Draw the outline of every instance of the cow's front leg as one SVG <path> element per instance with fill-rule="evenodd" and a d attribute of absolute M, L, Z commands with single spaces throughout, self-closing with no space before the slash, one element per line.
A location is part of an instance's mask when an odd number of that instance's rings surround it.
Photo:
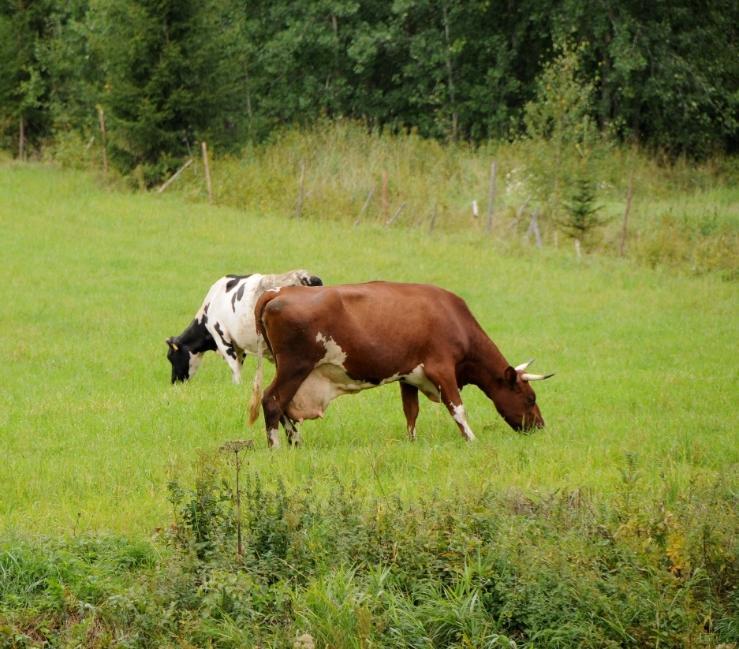
<path fill-rule="evenodd" d="M 403 408 L 407 424 L 407 430 L 410 441 L 415 441 L 416 437 L 416 432 L 415 425 L 419 411 L 418 392 L 418 388 L 414 386 L 401 381 L 400 384 Z"/>
<path fill-rule="evenodd" d="M 229 355 L 224 357 L 232 372 L 232 382 L 235 384 L 241 384 L 241 370 L 242 366 L 241 362 L 237 359 L 232 359 Z"/>
<path fill-rule="evenodd" d="M 234 384 L 241 384 L 241 372 L 243 361 L 243 356 L 238 353 L 233 344 L 224 340 L 217 340 L 216 344 L 217 344 L 219 354 L 222 356 L 228 365 L 232 373 L 232 380 Z"/>
<path fill-rule="evenodd" d="M 298 446 L 301 442 L 300 434 L 294 421 L 286 415 L 283 415 L 281 422 L 285 431 L 289 446 Z"/>
<path fill-rule="evenodd" d="M 427 370 L 426 374 L 431 381 L 438 387 L 441 400 L 449 411 L 466 441 L 471 441 L 475 440 L 475 436 L 467 421 L 465 410 L 453 372 L 443 372 L 431 373 Z"/>

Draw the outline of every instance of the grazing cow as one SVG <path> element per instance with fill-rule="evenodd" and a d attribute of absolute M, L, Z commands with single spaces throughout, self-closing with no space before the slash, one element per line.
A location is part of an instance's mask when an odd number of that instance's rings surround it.
<path fill-rule="evenodd" d="M 333 398 L 399 380 L 408 434 L 415 440 L 415 424 L 419 410 L 418 390 L 434 401 L 442 401 L 456 422 L 463 437 L 469 441 L 474 439 L 459 392 L 467 384 L 477 385 L 491 400 L 506 422 L 517 431 L 544 425 L 530 381 L 550 377 L 526 372 L 529 363 L 513 368 L 479 325 L 463 300 L 452 293 L 431 285 L 373 282 L 364 284 L 334 286 L 308 290 L 301 287 L 288 287 L 260 296 L 255 307 L 256 325 L 266 347 L 264 352 L 276 360 L 276 376 L 261 398 L 269 446 L 278 446 L 277 424 L 286 418 L 292 422 L 321 417 Z M 249 423 L 256 419 L 261 388 L 260 370 L 256 381 Z"/>
<path fill-rule="evenodd" d="M 252 274 L 248 275 L 226 275 L 213 284 L 190 325 L 179 336 L 167 338 L 168 351 L 167 356 L 172 366 L 171 383 L 188 380 L 194 376 L 206 351 L 217 351 L 228 364 L 232 372 L 234 383 L 241 383 L 241 367 L 246 353 L 257 353 L 257 335 L 254 319 L 254 305 L 259 296 L 266 291 L 290 285 L 317 286 L 323 285 L 321 279 L 304 270 L 294 270 L 283 274 L 275 275 Z"/>

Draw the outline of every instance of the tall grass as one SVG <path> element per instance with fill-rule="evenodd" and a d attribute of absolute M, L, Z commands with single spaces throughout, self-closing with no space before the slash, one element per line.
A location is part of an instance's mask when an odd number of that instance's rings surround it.
<path fill-rule="evenodd" d="M 535 239 L 529 231 L 531 215 L 536 210 L 545 246 L 571 249 L 571 243 L 560 227 L 564 198 L 577 179 L 572 173 L 580 164 L 581 150 L 556 151 L 554 144 L 541 139 L 520 139 L 513 142 L 491 142 L 477 148 L 463 143 L 444 144 L 415 135 L 380 133 L 348 121 L 323 121 L 308 129 L 277 131 L 266 144 L 246 147 L 240 156 L 217 157 L 210 162 L 216 203 L 260 214 L 342 222 L 347 225 L 360 221 L 403 228 L 437 229 L 448 232 L 470 232 L 480 237 L 487 229 L 491 161 L 498 162 L 492 237 L 509 245 L 532 245 Z M 588 175 L 596 188 L 596 202 L 605 225 L 594 236 L 592 250 L 618 257 L 623 250 L 631 261 L 653 267 L 670 267 L 694 274 L 718 271 L 725 279 L 737 279 L 739 252 L 739 174 L 736 157 L 712 158 L 699 164 L 684 158 L 675 160 L 649 154 L 636 147 L 617 145 L 600 136 L 588 154 Z M 45 157 L 69 167 L 100 169 L 100 147 L 83 141 L 73 134 L 63 134 L 45 150 Z M 181 192 L 188 200 L 202 202 L 208 199 L 202 164 L 196 163 L 168 190 Z M 622 240 L 624 211 L 630 182 L 634 190 L 625 245 Z M 142 187 L 142 180 L 135 175 L 125 180 L 111 173 L 106 182 L 119 186 Z M 473 216 L 472 201 L 478 203 L 478 217 Z M 566 156 L 559 168 L 553 161 Z"/>
<path fill-rule="evenodd" d="M 272 479 L 267 486 L 254 474 L 246 481 L 243 556 L 235 553 L 233 490 L 218 483 L 211 466 L 201 473 L 194 490 L 172 484 L 175 522 L 162 537 L 167 547 L 162 555 L 141 543 L 86 538 L 42 546 L 19 543 L 0 549 L 0 587 L 6 595 L 0 603 L 0 639 L 10 646 L 28 646 L 34 642 L 82 646 L 270 646 L 298 648 L 423 647 L 555 648 L 560 647 L 702 647 L 729 646 L 739 638 L 733 592 L 739 568 L 732 552 L 731 494 L 718 485 L 673 502 L 661 489 L 635 509 L 621 499 L 599 508 L 581 491 L 554 493 L 533 499 L 514 492 L 500 494 L 492 491 L 441 499 L 433 494 L 409 506 L 393 496 L 368 500 L 353 488 L 334 480 L 328 499 L 318 499 L 309 484 L 291 493 Z M 634 485 L 625 479 L 622 487 L 627 491 Z"/>
<path fill-rule="evenodd" d="M 442 144 L 410 134 L 398 135 L 374 133 L 348 121 L 322 123 L 304 131 L 287 130 L 277 134 L 265 145 L 246 148 L 240 157 L 217 158 L 212 168 L 217 203 L 264 214 L 272 214 L 316 220 L 332 220 L 350 224 L 358 220 L 397 227 L 437 228 L 446 231 L 468 231 L 479 235 L 486 231 L 491 161 L 498 164 L 492 236 L 508 243 L 534 239 L 527 235 L 531 213 L 537 209 L 545 245 L 560 247 L 570 245 L 556 224 L 561 205 L 552 199 L 552 188 L 546 184 L 553 173 L 554 146 L 542 140 L 491 143 L 478 149 L 464 144 Z M 629 183 L 633 182 L 634 196 L 626 249 L 630 258 L 654 266 L 664 265 L 698 273 L 719 270 L 728 278 L 736 278 L 739 247 L 739 176 L 734 159 L 715 159 L 698 165 L 683 159 L 664 163 L 632 147 L 616 146 L 601 140 L 595 147 L 590 165 L 598 204 L 607 226 L 600 232 L 595 249 L 615 255 L 621 252 L 622 223 Z M 206 198 L 201 166 L 193 164 L 176 187 L 190 200 L 202 201 Z M 478 217 L 473 216 L 472 202 L 478 202 Z M 576 179 L 564 177 L 561 182 L 574 183 Z M 576 149 L 567 155 L 578 157 Z"/>

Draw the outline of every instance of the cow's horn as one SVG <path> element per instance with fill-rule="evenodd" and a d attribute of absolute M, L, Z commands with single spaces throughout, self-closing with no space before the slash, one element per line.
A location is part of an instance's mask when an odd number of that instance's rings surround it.
<path fill-rule="evenodd" d="M 529 382 L 529 381 L 544 380 L 554 376 L 554 373 L 547 374 L 545 375 L 539 374 L 521 373 L 521 380 Z"/>
<path fill-rule="evenodd" d="M 530 360 L 519 365 L 514 368 L 518 372 L 523 372 L 533 363 L 534 359 L 530 359 Z"/>

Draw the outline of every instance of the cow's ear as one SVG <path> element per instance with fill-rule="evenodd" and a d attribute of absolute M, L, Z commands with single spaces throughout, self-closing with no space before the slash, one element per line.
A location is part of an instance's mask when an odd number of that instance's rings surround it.
<path fill-rule="evenodd" d="M 174 341 L 174 339 L 170 337 L 171 338 L 166 339 L 166 344 L 174 351 L 178 351 L 178 346 Z"/>
<path fill-rule="evenodd" d="M 518 377 L 518 373 L 512 366 L 508 366 L 504 372 L 504 379 L 506 383 L 509 387 L 513 387 L 516 383 Z"/>

